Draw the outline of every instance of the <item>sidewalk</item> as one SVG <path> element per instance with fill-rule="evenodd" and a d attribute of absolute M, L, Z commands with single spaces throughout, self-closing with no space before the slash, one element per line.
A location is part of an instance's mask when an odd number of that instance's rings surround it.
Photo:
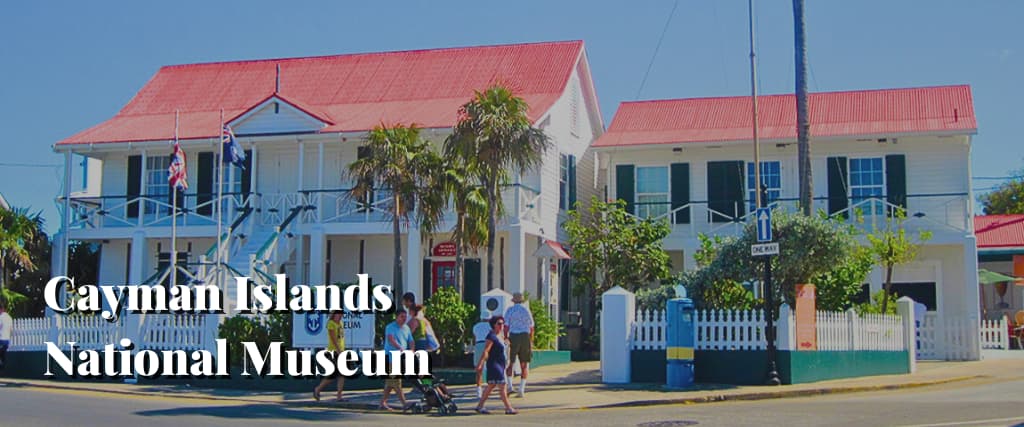
<path fill-rule="evenodd" d="M 975 362 L 918 362 L 918 372 L 913 374 L 854 378 L 776 387 L 762 386 L 699 385 L 694 389 L 674 391 L 655 384 L 604 385 L 600 383 L 599 362 L 582 362 L 538 368 L 532 371 L 526 398 L 512 397 L 512 403 L 517 409 L 538 410 L 577 409 L 713 402 L 729 400 L 751 400 L 917 387 L 985 378 L 999 380 L 1024 380 L 1024 360 L 1005 360 L 992 359 Z M 358 410 L 375 410 L 380 397 L 380 391 L 354 391 L 345 393 L 346 401 L 341 403 L 332 402 L 333 392 L 325 390 L 321 402 L 313 402 L 311 393 L 281 393 L 239 390 L 194 388 L 183 386 L 160 386 L 89 382 L 64 382 L 36 380 L 0 379 L 0 384 L 9 387 L 18 386 L 85 391 L 126 395 L 144 395 L 154 397 L 282 404 L 292 406 Z M 460 410 L 469 411 L 476 405 L 474 386 L 457 386 L 451 388 Z M 500 407 L 500 401 L 495 393 L 487 405 L 493 408 Z M 417 393 L 406 391 L 410 401 L 418 397 Z M 392 396 L 392 407 L 398 407 L 397 398 Z"/>

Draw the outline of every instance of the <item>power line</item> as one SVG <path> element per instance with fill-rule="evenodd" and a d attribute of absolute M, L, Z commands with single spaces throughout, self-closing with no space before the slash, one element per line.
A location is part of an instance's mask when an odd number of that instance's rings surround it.
<path fill-rule="evenodd" d="M 675 12 L 678 6 L 678 0 L 676 0 L 663 28 L 648 66 L 634 100 L 638 100 L 645 85 L 654 63 L 668 29 Z"/>
<path fill-rule="evenodd" d="M 1020 179 L 1024 179 L 1024 175 L 1020 175 L 1016 176 L 1003 176 L 999 177 L 991 176 L 978 176 L 972 177 L 972 179 L 981 180 L 1007 180 Z"/>
<path fill-rule="evenodd" d="M 0 167 L 23 167 L 34 168 L 62 168 L 64 165 L 56 164 L 28 163 L 20 163 L 0 162 Z"/>

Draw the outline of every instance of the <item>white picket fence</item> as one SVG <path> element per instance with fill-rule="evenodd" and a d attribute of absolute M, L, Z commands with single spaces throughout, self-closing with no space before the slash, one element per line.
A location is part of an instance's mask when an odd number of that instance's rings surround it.
<path fill-rule="evenodd" d="M 637 350 L 664 350 L 666 347 L 666 341 L 667 337 L 666 332 L 667 320 L 665 310 L 637 310 L 632 336 L 632 344 L 631 348 Z"/>
<path fill-rule="evenodd" d="M 217 315 L 213 314 L 147 314 L 143 322 L 140 348 L 155 350 L 211 350 L 217 337 L 219 324 Z"/>
<path fill-rule="evenodd" d="M 980 328 L 981 349 L 997 349 L 1010 350 L 1009 326 L 1007 317 L 1004 316 L 997 320 L 982 320 Z"/>
<path fill-rule="evenodd" d="M 121 339 L 127 337 L 125 323 L 123 317 L 113 322 L 104 319 L 97 315 L 59 315 L 54 317 L 54 323 L 57 338 L 55 344 L 66 349 L 67 343 L 74 342 L 77 349 L 86 350 L 100 350 L 105 346 L 111 344 L 118 345 Z"/>
<path fill-rule="evenodd" d="M 835 312 L 817 311 L 816 316 L 816 327 L 817 349 L 821 351 L 850 351 L 854 350 L 899 351 L 904 350 L 904 336 L 901 316 L 876 314 L 869 314 L 859 315 L 851 310 L 846 312 Z"/>
<path fill-rule="evenodd" d="M 52 318 L 46 317 L 40 318 L 20 318 L 14 319 L 10 351 L 41 351 L 46 349 L 45 343 L 49 340 L 49 335 L 53 327 L 53 322 Z"/>
<path fill-rule="evenodd" d="M 975 319 L 967 319 L 959 317 L 951 317 L 940 318 L 935 312 L 928 312 L 918 324 L 917 332 L 918 358 L 926 360 L 977 360 L 980 356 L 976 353 L 980 346 L 981 335 L 978 330 L 979 322 Z"/>

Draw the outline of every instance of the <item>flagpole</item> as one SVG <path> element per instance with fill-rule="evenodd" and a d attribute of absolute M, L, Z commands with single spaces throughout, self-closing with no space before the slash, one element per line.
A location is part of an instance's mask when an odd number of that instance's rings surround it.
<path fill-rule="evenodd" d="M 217 286 L 221 286 L 221 282 L 222 276 L 221 271 L 223 259 L 222 258 L 222 246 L 223 206 L 223 187 L 224 151 L 223 147 L 224 121 L 224 112 L 222 108 L 220 111 L 220 127 L 218 131 L 219 139 L 219 155 L 217 167 L 218 174 L 217 195 L 217 223 L 216 264 L 215 266 Z"/>
<path fill-rule="evenodd" d="M 177 187 L 174 185 L 170 185 L 170 190 L 172 193 L 172 215 L 171 252 L 171 284 L 173 289 L 176 285 L 177 267 L 176 263 L 177 259 L 176 242 L 176 227 L 177 205 Z M 179 112 L 176 108 L 175 113 L 174 142 L 175 149 L 172 149 L 172 157 L 176 157 L 176 148 L 178 143 L 179 121 Z"/>

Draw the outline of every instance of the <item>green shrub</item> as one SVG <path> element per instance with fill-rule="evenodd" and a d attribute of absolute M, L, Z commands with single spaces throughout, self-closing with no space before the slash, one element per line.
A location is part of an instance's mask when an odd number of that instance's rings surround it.
<path fill-rule="evenodd" d="M 885 290 L 880 290 L 871 296 L 871 302 L 859 304 L 853 307 L 857 313 L 862 315 L 865 314 L 882 314 L 883 297 L 885 298 Z M 897 314 L 896 308 L 896 304 L 887 304 L 887 306 L 884 314 L 889 314 L 893 315 Z"/>
<path fill-rule="evenodd" d="M 559 337 L 565 335 L 562 325 L 553 319 L 548 310 L 548 308 L 544 302 L 539 299 L 530 299 L 528 295 L 524 295 L 528 302 L 530 311 L 533 316 L 534 322 L 534 334 L 532 346 L 536 349 L 543 350 L 552 350 L 556 348 L 556 342 Z"/>
<path fill-rule="evenodd" d="M 469 343 L 471 338 L 471 329 L 473 321 L 474 306 L 464 302 L 458 291 L 451 287 L 440 287 L 426 302 L 426 317 L 431 323 L 440 345 L 442 354 L 447 358 L 458 358 L 465 353 L 465 344 Z"/>
<path fill-rule="evenodd" d="M 238 366 L 242 364 L 244 351 L 242 342 L 255 342 L 261 351 L 265 351 L 269 346 L 271 339 L 269 329 L 260 319 L 252 316 L 236 315 L 225 320 L 219 327 L 219 338 L 227 340 L 229 360 L 231 365 Z"/>

